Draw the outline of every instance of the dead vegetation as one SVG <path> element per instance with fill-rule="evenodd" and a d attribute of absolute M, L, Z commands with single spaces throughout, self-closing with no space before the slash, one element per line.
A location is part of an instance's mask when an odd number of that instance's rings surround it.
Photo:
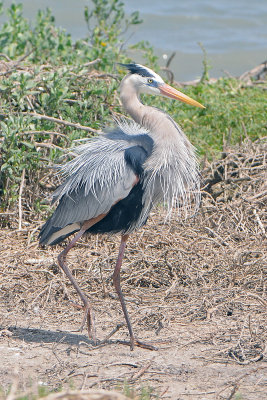
<path fill-rule="evenodd" d="M 228 148 L 226 143 L 222 159 L 203 164 L 203 198 L 201 210 L 193 219 L 182 222 L 173 217 L 170 223 L 164 224 L 164 211 L 160 207 L 153 212 L 146 227 L 132 236 L 127 249 L 122 275 L 122 284 L 134 328 L 139 338 L 148 339 L 160 348 L 157 353 L 139 349 L 131 353 L 128 348 L 118 344 L 117 339 L 126 339 L 127 329 L 119 324 L 123 320 L 112 285 L 112 273 L 120 238 L 96 236 L 82 240 L 69 256 L 71 269 L 85 292 L 90 294 L 95 310 L 98 339 L 103 339 L 114 329 L 107 344 L 94 346 L 86 336 L 70 332 L 78 329 L 83 315 L 70 305 L 70 300 L 77 300 L 74 291 L 56 265 L 56 257 L 61 247 L 45 249 L 38 248 L 37 235 L 41 221 L 27 226 L 23 220 L 21 231 L 17 230 L 17 215 L 5 216 L 5 227 L 1 231 L 1 306 L 0 323 L 2 330 L 0 340 L 1 352 L 7 356 L 0 370 L 0 379 L 5 388 L 11 382 L 14 360 L 18 360 L 22 378 L 30 371 L 31 378 L 40 380 L 50 387 L 66 386 L 71 382 L 77 388 L 122 388 L 125 382 L 137 389 L 145 385 L 152 387 L 159 398 L 184 399 L 260 399 L 265 397 L 264 374 L 266 370 L 266 322 L 267 310 L 266 287 L 266 138 L 253 143 L 247 139 L 240 147 Z M 16 348 L 20 356 L 15 357 L 10 348 Z M 28 199 L 22 198 L 22 208 Z"/>

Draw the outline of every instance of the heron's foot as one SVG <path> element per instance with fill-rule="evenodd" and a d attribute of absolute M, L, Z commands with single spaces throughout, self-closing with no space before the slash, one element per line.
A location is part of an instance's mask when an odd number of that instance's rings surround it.
<path fill-rule="evenodd" d="M 70 302 L 73 306 L 74 307 L 80 310 L 84 310 L 84 306 L 81 305 L 71 300 L 70 301 Z"/>
<path fill-rule="evenodd" d="M 73 306 L 79 309 L 84 311 L 84 315 L 82 323 L 79 330 L 82 331 L 86 323 L 87 327 L 88 333 L 89 338 L 93 339 L 93 340 L 96 344 L 96 332 L 95 327 L 93 310 L 92 309 L 88 299 L 86 298 L 84 299 L 83 300 L 84 304 L 83 306 L 72 301 L 71 302 Z"/>
<path fill-rule="evenodd" d="M 96 344 L 96 333 L 94 319 L 94 315 L 91 307 L 88 302 L 84 307 L 84 317 L 80 328 L 81 332 L 83 328 L 86 323 L 87 327 L 88 333 L 89 338 L 93 339 L 93 340 Z"/>
<path fill-rule="evenodd" d="M 122 327 L 126 324 L 122 323 L 119 323 L 121 324 L 117 324 L 117 326 L 104 338 L 101 342 L 101 344 L 107 343 L 110 338 Z"/>
<path fill-rule="evenodd" d="M 131 339 L 130 344 L 130 349 L 133 350 L 135 345 L 139 347 L 153 351 L 157 351 L 158 349 L 157 347 L 152 345 L 148 343 L 143 342 L 135 338 L 134 337 L 133 343 Z"/>
<path fill-rule="evenodd" d="M 145 343 L 133 337 L 129 340 L 131 341 L 117 340 L 117 344 L 118 343 L 130 346 L 130 350 L 133 351 L 135 346 L 143 348 L 149 350 L 153 351 L 157 351 L 158 349 L 157 347 L 151 344 L 147 343 Z"/>

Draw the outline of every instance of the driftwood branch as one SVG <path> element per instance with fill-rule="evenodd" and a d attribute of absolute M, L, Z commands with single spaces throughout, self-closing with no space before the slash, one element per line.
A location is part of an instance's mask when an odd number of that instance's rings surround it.
<path fill-rule="evenodd" d="M 176 52 L 173 52 L 167 60 L 166 65 L 166 66 L 161 68 L 161 70 L 165 71 L 167 75 L 169 80 L 171 83 L 172 84 L 174 80 L 174 74 L 172 70 L 170 69 L 170 65 L 172 61 L 176 54 Z"/>
<path fill-rule="evenodd" d="M 240 76 L 239 79 L 246 82 L 247 83 L 251 82 L 251 79 L 259 80 L 264 79 L 264 77 L 267 73 L 267 60 L 252 69 L 248 71 L 247 71 Z"/>
<path fill-rule="evenodd" d="M 265 81 L 267 73 L 267 60 L 257 66 L 237 77 L 237 79 L 250 86 L 261 83 L 265 83 L 267 81 Z M 196 79 L 194 80 L 182 82 L 173 82 L 179 87 L 191 86 L 195 86 L 200 83 L 201 79 Z M 217 82 L 219 78 L 210 78 L 207 83 L 213 83 Z M 230 75 L 229 73 L 226 74 Z"/>
<path fill-rule="evenodd" d="M 78 123 L 74 123 L 56 118 L 32 112 L 24 112 L 21 114 L 31 116 L 37 119 L 45 120 L 59 124 L 66 126 L 72 127 L 78 129 L 84 130 L 88 132 L 94 133 L 98 133 L 99 131 L 93 128 L 86 126 L 81 125 Z"/>

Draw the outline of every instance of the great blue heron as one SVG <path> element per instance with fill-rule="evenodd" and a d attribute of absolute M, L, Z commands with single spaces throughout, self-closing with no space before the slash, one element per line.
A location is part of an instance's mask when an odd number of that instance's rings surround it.
<path fill-rule="evenodd" d="M 167 204 L 169 214 L 174 206 L 188 205 L 193 195 L 196 204 L 199 197 L 199 173 L 194 148 L 180 128 L 168 114 L 156 108 L 142 104 L 139 94 L 146 93 L 173 98 L 198 107 L 205 108 L 201 104 L 168 85 L 152 70 L 137 63 L 122 64 L 129 72 L 122 81 L 120 87 L 120 97 L 122 104 L 134 121 L 128 122 L 125 118 L 116 122 L 116 127 L 96 137 L 90 139 L 84 144 L 72 149 L 77 156 L 60 168 L 66 179 L 53 195 L 53 202 L 58 201 L 58 207 L 40 230 L 40 244 L 54 245 L 60 243 L 73 233 L 78 232 L 58 257 L 59 264 L 68 277 L 83 302 L 87 321 L 89 336 L 94 337 L 94 333 L 92 312 L 88 298 L 81 289 L 66 264 L 66 255 L 84 233 L 118 233 L 122 234 L 119 253 L 113 276 L 114 285 L 120 301 L 129 332 L 131 350 L 135 344 L 143 346 L 134 336 L 120 284 L 120 272 L 124 251 L 129 234 L 144 225 L 153 206 L 160 202 Z"/>

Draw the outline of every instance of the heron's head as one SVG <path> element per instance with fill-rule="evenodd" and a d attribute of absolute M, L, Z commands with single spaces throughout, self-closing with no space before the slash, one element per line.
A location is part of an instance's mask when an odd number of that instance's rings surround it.
<path fill-rule="evenodd" d="M 165 83 L 161 77 L 149 68 L 135 63 L 128 64 L 119 64 L 129 71 L 129 75 L 124 79 L 130 82 L 134 87 L 137 93 L 145 93 L 155 95 L 159 95 L 179 100 L 191 105 L 196 106 L 201 108 L 205 108 L 203 105 L 186 95 Z"/>

